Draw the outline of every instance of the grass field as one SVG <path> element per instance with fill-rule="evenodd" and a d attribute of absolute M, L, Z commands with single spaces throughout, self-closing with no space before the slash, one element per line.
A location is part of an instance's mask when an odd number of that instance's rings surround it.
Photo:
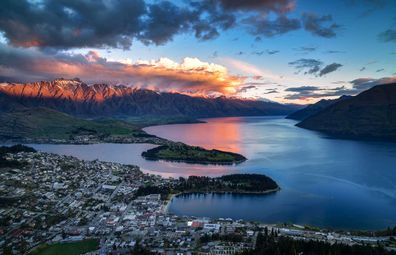
<path fill-rule="evenodd" d="M 29 255 L 77 255 L 85 253 L 99 249 L 99 240 L 95 239 L 87 239 L 85 240 L 68 243 L 60 243 L 49 245 L 45 245 L 41 246 L 30 253 Z"/>

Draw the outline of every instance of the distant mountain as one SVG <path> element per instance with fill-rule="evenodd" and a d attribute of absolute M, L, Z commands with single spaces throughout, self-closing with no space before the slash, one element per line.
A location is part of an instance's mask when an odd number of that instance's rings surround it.
<path fill-rule="evenodd" d="M 334 135 L 351 138 L 376 139 L 396 140 L 396 83 L 379 85 L 363 92 L 356 96 L 338 102 L 333 104 L 314 115 L 309 117 L 296 125 L 300 127 L 325 132 Z"/>
<path fill-rule="evenodd" d="M 309 105 L 306 107 L 290 114 L 285 118 L 289 119 L 302 120 L 306 119 L 306 118 L 314 115 L 333 104 L 346 99 L 350 98 L 352 96 L 342 96 L 340 97 L 332 100 L 328 99 L 323 99 L 314 104 Z"/>
<path fill-rule="evenodd" d="M 108 116 L 143 116 L 147 115 L 162 116 L 172 116 L 207 117 L 230 116 L 285 115 L 291 113 L 295 108 L 291 106 L 270 102 L 222 97 L 213 98 L 193 97 L 176 93 L 161 93 L 145 89 L 140 89 L 119 85 L 98 84 L 88 85 L 77 79 L 70 80 L 60 79 L 52 81 L 46 81 L 22 84 L 18 83 L 0 83 L 0 109 L 7 111 L 20 107 L 45 107 L 73 115 L 89 117 Z"/>

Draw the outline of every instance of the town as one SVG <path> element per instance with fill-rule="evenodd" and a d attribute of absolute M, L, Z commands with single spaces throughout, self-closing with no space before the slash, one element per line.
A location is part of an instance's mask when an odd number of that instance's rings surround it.
<path fill-rule="evenodd" d="M 141 188 L 146 186 L 167 187 L 175 184 L 179 180 L 142 173 L 137 166 L 97 161 L 84 161 L 73 157 L 47 153 L 22 151 L 15 153 L 7 153 L 3 159 L 16 164 L 0 168 L 0 243 L 0 254 L 32 254 L 36 251 L 55 244 L 76 244 L 86 241 L 93 243 L 93 248 L 89 250 L 82 250 L 81 253 L 94 254 L 130 254 L 138 245 L 155 254 L 178 254 L 182 255 L 193 254 L 236 254 L 255 248 L 258 235 L 263 233 L 304 241 L 322 241 L 326 243 L 340 243 L 348 245 L 359 245 L 382 246 L 389 250 L 394 249 L 395 239 L 391 236 L 374 237 L 353 235 L 347 232 L 336 232 L 321 230 L 311 230 L 299 225 L 268 224 L 225 218 L 215 219 L 170 215 L 167 209 L 171 196 L 165 198 L 159 194 L 149 194 L 139 195 Z"/>

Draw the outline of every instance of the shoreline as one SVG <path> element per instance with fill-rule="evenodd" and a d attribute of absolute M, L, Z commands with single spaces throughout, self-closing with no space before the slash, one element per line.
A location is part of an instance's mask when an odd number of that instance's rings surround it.
<path fill-rule="evenodd" d="M 262 192 L 236 192 L 238 191 L 232 192 L 228 191 L 208 192 L 192 192 L 194 191 L 186 192 L 181 192 L 170 194 L 166 199 L 162 201 L 161 212 L 168 213 L 166 214 L 175 215 L 169 212 L 170 204 L 173 200 L 173 198 L 183 194 L 201 193 L 202 194 L 216 193 L 221 194 L 235 194 L 258 195 L 262 194 L 262 195 L 274 193 L 281 190 L 279 186 L 278 188 L 274 189 L 267 190 Z M 373 228 L 353 228 L 337 227 L 314 225 L 306 224 L 304 223 L 294 222 L 293 226 L 298 224 L 302 226 L 314 229 L 317 228 L 321 230 L 331 230 L 336 232 L 351 231 L 366 231 L 371 232 L 376 231 L 380 231 L 384 229 L 383 227 Z M 285 222 L 281 222 L 271 223 L 264 221 L 256 221 L 262 224 L 285 224 Z M 121 165 L 126 165 L 124 164 L 118 163 Z M 215 219 L 215 218 L 208 217 L 208 218 Z M 290 221 L 289 224 L 293 224 Z M 184 215 L 179 215 L 182 216 Z M 245 220 L 248 221 L 250 220 Z"/>
<path fill-rule="evenodd" d="M 179 160 L 169 159 L 169 160 L 157 158 L 153 158 L 142 156 L 145 160 L 154 161 L 162 161 L 166 162 L 183 163 L 191 164 L 210 165 L 224 165 L 228 166 L 237 165 L 242 163 L 246 161 L 247 159 L 231 162 L 219 162 L 203 161 L 199 161 L 183 160 Z"/>
<path fill-rule="evenodd" d="M 169 208 L 171 201 L 172 203 L 173 198 L 177 197 L 181 195 L 200 194 L 221 194 L 226 195 L 224 194 L 247 195 L 265 195 L 275 193 L 280 191 L 282 187 L 277 187 L 277 188 L 259 192 L 237 191 L 207 191 L 209 192 L 203 191 L 190 191 L 174 193 L 170 194 L 168 198 L 163 202 L 164 206 L 162 211 L 165 213 L 169 213 Z"/>
<path fill-rule="evenodd" d="M 63 141 L 53 141 L 47 140 L 49 141 L 35 140 L 5 140 L 7 141 L 0 140 L 0 146 L 10 146 L 20 144 L 29 145 L 33 144 L 44 145 L 48 144 L 49 145 L 85 145 L 108 144 L 151 144 L 158 147 L 167 143 L 176 143 L 172 141 L 157 142 L 155 141 L 137 141 L 133 142 L 127 141 L 123 142 L 117 141 L 91 141 L 85 142 Z M 152 158 L 141 155 L 142 158 L 148 161 L 159 161 L 175 163 L 184 163 L 193 165 L 194 164 L 201 165 L 205 165 L 232 166 L 240 164 L 249 159 L 245 158 L 241 160 L 230 162 L 220 162 L 202 161 L 186 160 L 166 159 L 162 159 Z M 233 153 L 231 152 L 225 152 L 228 153 Z"/>

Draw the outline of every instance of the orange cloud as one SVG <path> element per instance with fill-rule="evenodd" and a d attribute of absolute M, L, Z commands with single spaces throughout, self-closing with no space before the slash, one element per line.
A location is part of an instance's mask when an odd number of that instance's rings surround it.
<path fill-rule="evenodd" d="M 167 58 L 161 58 L 157 60 L 129 62 L 110 61 L 100 56 L 96 51 L 91 51 L 84 55 L 78 54 L 46 55 L 40 52 L 36 52 L 33 56 L 28 56 L 23 58 L 24 64 L 14 64 L 14 72 L 19 73 L 23 76 L 30 74 L 43 79 L 50 79 L 58 77 L 69 78 L 78 77 L 84 80 L 92 82 L 105 82 L 120 83 L 134 87 L 147 88 L 160 91 L 176 92 L 199 96 L 218 95 L 233 95 L 237 93 L 239 87 L 244 81 L 244 77 L 229 75 L 226 67 L 215 64 L 202 61 L 197 58 L 185 58 L 179 63 Z M 5 75 L 0 70 L 0 75 Z"/>

